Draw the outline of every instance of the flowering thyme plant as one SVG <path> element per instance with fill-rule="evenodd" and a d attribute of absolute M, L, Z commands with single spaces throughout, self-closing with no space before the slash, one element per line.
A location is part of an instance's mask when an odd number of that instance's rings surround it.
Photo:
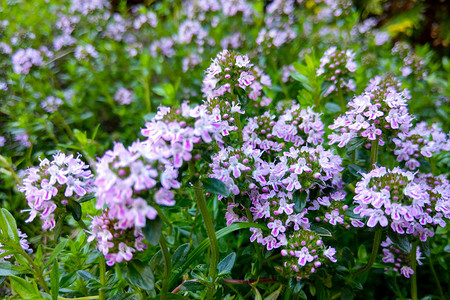
<path fill-rule="evenodd" d="M 374 14 L 370 5 L 361 10 L 360 4 L 348 0 L 330 1 L 277 0 L 268 2 L 239 0 L 159 1 L 135 5 L 129 1 L 83 0 L 18 0 L 0 4 L 0 12 L 9 12 L 0 18 L 0 184 L 0 283 L 0 299 L 263 299 L 446 298 L 450 292 L 444 283 L 448 281 L 450 215 L 448 89 L 449 60 L 427 46 L 408 42 L 409 31 L 402 35 L 398 20 L 365 16 Z M 418 2 L 412 12 L 422 11 L 425 6 Z M 414 13 L 407 11 L 408 21 Z"/>

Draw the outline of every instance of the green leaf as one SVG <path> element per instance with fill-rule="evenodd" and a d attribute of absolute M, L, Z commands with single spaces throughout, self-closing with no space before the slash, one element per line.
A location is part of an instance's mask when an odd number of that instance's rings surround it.
<path fill-rule="evenodd" d="M 69 199 L 67 204 L 66 207 L 67 211 L 71 213 L 74 219 L 77 221 L 81 220 L 82 214 L 82 209 L 80 203 L 71 199 Z"/>
<path fill-rule="evenodd" d="M 387 235 L 391 240 L 394 244 L 396 246 L 401 250 L 405 252 L 405 253 L 409 253 L 411 249 L 411 245 L 406 235 L 401 235 L 396 233 L 391 230 L 389 230 L 387 234 Z"/>
<path fill-rule="evenodd" d="M 234 265 L 236 258 L 236 254 L 237 253 L 233 252 L 228 255 L 221 261 L 219 263 L 217 266 L 218 272 L 220 277 L 221 276 L 230 273 L 232 268 Z"/>
<path fill-rule="evenodd" d="M 284 285 L 280 285 L 280 287 L 275 291 L 268 296 L 263 299 L 265 300 L 276 300 L 279 296 L 281 293 L 283 286 Z"/>
<path fill-rule="evenodd" d="M 326 236 L 330 237 L 332 236 L 331 232 L 324 228 L 314 224 L 311 224 L 310 227 L 311 230 L 315 232 L 319 235 L 322 236 Z"/>
<path fill-rule="evenodd" d="M 363 145 L 366 141 L 367 140 L 363 137 L 353 137 L 349 142 L 346 147 L 346 154 L 350 156 L 352 152 L 353 152 L 358 148 Z"/>
<path fill-rule="evenodd" d="M 341 109 L 340 105 L 337 104 L 333 102 L 327 102 L 325 105 L 325 109 L 326 109 L 332 113 L 336 113 L 340 111 L 341 111 Z"/>
<path fill-rule="evenodd" d="M 80 144 L 85 145 L 87 143 L 87 139 L 86 132 L 81 132 L 80 130 L 76 129 L 75 128 L 73 132 L 76 138 L 80 143 Z"/>
<path fill-rule="evenodd" d="M 2 215 L 0 217 L 2 219 L 1 223 L 3 234 L 7 233 L 8 237 L 17 242 L 19 241 L 19 239 L 17 231 L 17 227 L 16 222 L 14 218 L 8 210 L 2 207 L 1 211 Z"/>
<path fill-rule="evenodd" d="M 149 266 L 141 262 L 137 261 L 133 261 L 127 264 L 127 277 L 129 281 L 132 285 L 136 286 L 145 290 L 154 290 L 154 279 L 153 274 Z"/>
<path fill-rule="evenodd" d="M 355 164 L 351 164 L 347 167 L 349 171 L 352 175 L 353 175 L 358 178 L 362 177 L 362 174 L 366 173 L 366 170 Z"/>
<path fill-rule="evenodd" d="M 38 291 L 33 284 L 29 282 L 24 279 L 12 275 L 12 276 L 9 277 L 10 279 L 11 286 L 14 292 L 20 295 L 21 298 L 26 300 L 29 299 L 41 299 L 41 297 Z"/>
<path fill-rule="evenodd" d="M 22 268 L 16 266 L 8 262 L 0 262 L 0 276 L 6 276 L 24 274 L 30 273 L 32 272 L 28 272 Z"/>
<path fill-rule="evenodd" d="M 77 200 L 78 203 L 82 203 L 90 200 L 96 197 L 95 196 L 94 194 L 89 194 L 87 195 L 86 195 L 82 197 L 81 197 L 78 199 Z"/>
<path fill-rule="evenodd" d="M 55 258 L 53 265 L 50 275 L 51 291 L 52 300 L 57 300 L 59 292 L 59 269 L 57 260 Z"/>
<path fill-rule="evenodd" d="M 362 262 L 366 262 L 368 258 L 367 252 L 366 248 L 364 244 L 361 244 L 358 249 L 358 257 Z"/>
<path fill-rule="evenodd" d="M 207 238 L 201 242 L 188 256 L 186 260 L 180 268 L 173 272 L 170 278 L 169 286 L 172 286 L 175 282 L 178 276 L 184 272 L 191 264 L 194 260 L 200 257 L 204 256 L 206 249 L 210 246 L 210 242 L 209 238 Z M 219 239 L 237 230 L 246 228 L 250 228 L 255 227 L 255 228 L 268 229 L 265 225 L 253 223 L 235 223 L 230 226 L 224 228 L 220 230 L 216 231 L 216 238 Z"/>
<path fill-rule="evenodd" d="M 289 285 L 288 286 L 291 291 L 294 295 L 298 295 L 302 290 L 305 284 L 303 281 L 300 281 L 296 279 L 293 277 L 291 277 L 289 281 Z"/>
<path fill-rule="evenodd" d="M 307 193 L 303 191 L 298 190 L 294 192 L 293 196 L 294 208 L 295 212 L 299 213 L 302 212 L 305 207 L 306 207 Z"/>
<path fill-rule="evenodd" d="M 185 261 L 190 249 L 190 245 L 189 243 L 185 243 L 177 248 L 174 253 L 172 257 L 172 267 L 175 268 L 176 268 L 182 265 Z"/>
<path fill-rule="evenodd" d="M 162 252 L 160 249 L 158 252 L 156 252 L 150 260 L 149 264 L 152 271 L 155 275 L 163 274 L 162 273 L 162 272 L 164 268 L 164 262 Z"/>
<path fill-rule="evenodd" d="M 162 231 L 162 222 L 159 216 L 157 216 L 156 219 L 152 220 L 147 220 L 146 222 L 146 226 L 142 229 L 143 233 L 146 238 L 150 243 L 152 246 L 158 245 L 159 241 Z"/>
<path fill-rule="evenodd" d="M 50 252 L 52 253 L 47 261 L 44 266 L 44 269 L 48 268 L 50 265 L 56 258 L 60 253 L 66 246 L 69 240 L 67 239 L 66 239 L 62 241 Z"/>
<path fill-rule="evenodd" d="M 34 261 L 35 262 L 37 266 L 41 267 L 43 263 L 43 254 L 42 245 L 41 243 L 38 247 Z"/>
<path fill-rule="evenodd" d="M 183 283 L 180 289 L 180 290 L 185 291 L 200 291 L 204 289 L 205 287 L 205 285 L 197 281 L 187 281 Z"/>
<path fill-rule="evenodd" d="M 230 192 L 226 185 L 221 181 L 217 179 L 213 178 L 206 178 L 208 179 L 203 179 L 202 182 L 204 187 L 208 192 L 224 196 L 224 197 L 228 197 L 230 194 Z"/>
<path fill-rule="evenodd" d="M 77 274 L 82 280 L 86 281 L 93 280 L 98 282 L 99 280 L 98 278 L 89 272 L 88 272 L 84 270 L 79 270 L 78 269 Z"/>

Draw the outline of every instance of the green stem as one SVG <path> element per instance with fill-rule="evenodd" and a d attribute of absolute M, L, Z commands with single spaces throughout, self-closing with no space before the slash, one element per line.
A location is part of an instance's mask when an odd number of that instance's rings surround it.
<path fill-rule="evenodd" d="M 342 90 L 338 88 L 339 101 L 340 101 L 341 110 L 344 111 L 346 110 L 346 105 L 344 97 L 342 93 Z"/>
<path fill-rule="evenodd" d="M 240 118 L 240 114 L 237 112 L 233 114 L 235 115 L 234 116 L 235 122 L 238 128 L 238 135 L 239 141 L 243 142 L 242 126 Z"/>
<path fill-rule="evenodd" d="M 169 287 L 168 285 L 170 277 L 171 267 L 171 259 L 166 242 L 163 234 L 162 233 L 159 242 L 161 250 L 163 255 L 164 263 L 164 276 L 162 284 L 161 292 L 160 297 L 161 300 L 164 300 L 168 291 Z"/>
<path fill-rule="evenodd" d="M 412 274 L 411 279 L 411 299 L 414 300 L 418 300 L 417 287 L 417 272 L 416 268 L 417 262 L 416 258 L 418 243 L 417 241 L 413 242 L 413 243 L 410 255 L 411 262 L 411 269 L 412 267 L 414 273 Z"/>
<path fill-rule="evenodd" d="M 76 139 L 71 128 L 70 128 L 61 114 L 57 111 L 55 114 L 55 115 L 62 126 L 69 136 L 73 141 L 76 141 Z"/>
<path fill-rule="evenodd" d="M 100 296 L 90 296 L 74 298 L 67 298 L 58 296 L 57 300 L 86 300 L 97 299 L 101 299 Z"/>
<path fill-rule="evenodd" d="M 149 113 L 151 112 L 151 108 L 152 108 L 151 104 L 150 89 L 150 82 L 151 78 L 150 75 L 148 76 L 146 76 L 142 79 L 145 91 L 145 101 L 148 114 Z"/>
<path fill-rule="evenodd" d="M 375 233 L 372 249 L 371 255 L 367 264 L 362 267 L 355 272 L 354 275 L 355 278 L 364 273 L 370 270 L 375 261 L 378 251 L 381 242 L 382 234 L 382 228 L 379 228 Z"/>
<path fill-rule="evenodd" d="M 39 267 L 35 264 L 33 260 L 23 249 L 21 246 L 14 243 L 14 247 L 28 262 L 34 271 L 35 274 L 37 278 L 41 284 L 43 288 L 46 293 L 50 293 L 50 292 Z"/>
<path fill-rule="evenodd" d="M 372 141 L 371 146 L 370 163 L 370 170 L 374 169 L 376 166 L 376 165 L 378 158 L 378 154 L 379 142 L 377 138 L 376 140 Z"/>
<path fill-rule="evenodd" d="M 208 210 L 206 202 L 204 197 L 202 188 L 199 180 L 195 180 L 194 185 L 194 189 L 196 200 L 197 205 L 201 213 L 205 226 L 208 237 L 210 241 L 211 257 L 209 272 L 209 275 L 212 279 L 212 284 L 208 287 L 207 294 L 207 299 L 212 299 L 214 295 L 215 289 L 215 282 L 217 275 L 217 267 L 219 260 L 219 247 L 214 228 L 213 220 Z M 189 169 L 191 173 L 191 176 L 195 176 L 196 168 L 194 162 L 190 160 L 189 165 Z"/>
<path fill-rule="evenodd" d="M 445 296 L 443 291 L 438 277 L 435 269 L 434 266 L 431 255 L 430 253 L 429 260 L 430 269 L 433 275 L 434 279 L 436 283 L 437 288 L 438 288 L 441 300 L 445 300 Z"/>
<path fill-rule="evenodd" d="M 99 290 L 99 298 L 100 300 L 104 300 L 106 299 L 105 296 L 103 289 L 106 283 L 106 277 L 105 279 L 106 271 L 105 259 L 104 256 L 101 254 L 100 253 L 99 259 L 99 263 L 100 281 L 101 287 Z"/>

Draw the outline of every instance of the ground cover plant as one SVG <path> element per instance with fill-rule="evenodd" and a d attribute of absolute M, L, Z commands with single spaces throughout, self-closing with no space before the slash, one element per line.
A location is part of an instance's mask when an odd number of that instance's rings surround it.
<path fill-rule="evenodd" d="M 376 15 L 395 8 L 398 1 L 300 0 L 251 1 L 239 0 L 112 2 L 104 0 L 7 0 L 0 3 L 0 202 L 0 297 L 7 299 L 417 299 L 446 299 L 450 297 L 450 238 L 449 129 L 450 63 L 445 51 L 448 41 L 445 16 L 433 23 L 433 44 L 409 43 L 426 15 L 427 3 L 412 1 L 404 12 L 386 18 Z M 438 41 L 445 50 L 431 48 Z"/>

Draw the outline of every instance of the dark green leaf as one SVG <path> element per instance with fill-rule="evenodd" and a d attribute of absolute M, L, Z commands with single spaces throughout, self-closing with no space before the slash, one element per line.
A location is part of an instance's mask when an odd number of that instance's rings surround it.
<path fill-rule="evenodd" d="M 430 248 L 428 242 L 421 242 L 419 246 L 421 251 L 426 257 L 430 257 L 431 253 Z"/>
<path fill-rule="evenodd" d="M 341 299 L 344 300 L 353 300 L 355 295 L 354 294 L 352 290 L 353 289 L 351 289 L 347 287 L 346 287 L 342 290 Z"/>
<path fill-rule="evenodd" d="M 175 268 L 176 268 L 182 265 L 186 259 L 187 255 L 188 254 L 190 249 L 190 245 L 189 243 L 185 243 L 177 248 L 174 253 L 172 257 L 172 267 Z"/>
<path fill-rule="evenodd" d="M 351 268 L 354 264 L 354 255 L 348 247 L 344 247 L 342 251 L 342 257 L 343 263 L 347 268 L 351 269 Z"/>
<path fill-rule="evenodd" d="M 162 252 L 160 249 L 158 252 L 156 252 L 150 260 L 149 264 L 152 271 L 155 275 L 162 274 L 162 272 L 164 269 L 164 262 Z"/>
<path fill-rule="evenodd" d="M 158 244 L 161 235 L 162 229 L 162 222 L 159 216 L 157 216 L 156 219 L 152 220 L 148 220 L 146 221 L 146 225 L 143 229 L 143 233 L 145 237 L 150 243 L 150 244 L 154 246 Z"/>
<path fill-rule="evenodd" d="M 289 287 L 291 291 L 294 295 L 298 295 L 302 290 L 305 284 L 303 281 L 300 281 L 296 279 L 293 277 L 291 277 L 289 281 Z"/>
<path fill-rule="evenodd" d="M 352 152 L 353 152 L 358 148 L 363 145 L 366 141 L 366 139 L 362 137 L 355 137 L 350 140 L 346 147 L 346 154 L 350 156 Z"/>
<path fill-rule="evenodd" d="M 67 211 L 71 213 L 74 219 L 77 221 L 81 220 L 82 215 L 82 211 L 80 203 L 71 199 L 69 199 L 67 204 L 66 207 Z"/>
<path fill-rule="evenodd" d="M 81 279 L 86 281 L 90 280 L 99 281 L 98 278 L 97 278 L 92 274 L 91 273 L 84 270 L 79 270 L 78 269 L 77 274 Z"/>
<path fill-rule="evenodd" d="M 187 281 L 183 283 L 180 289 L 183 291 L 200 291 L 204 289 L 205 287 L 205 285 L 197 281 Z"/>
<path fill-rule="evenodd" d="M 325 108 L 332 113 L 335 113 L 341 111 L 341 109 L 340 105 L 337 104 L 333 102 L 328 102 L 325 104 Z"/>
<path fill-rule="evenodd" d="M 387 235 L 391 240 L 394 244 L 398 248 L 406 253 L 409 253 L 411 248 L 411 245 L 406 235 L 401 235 L 392 231 L 393 230 L 389 230 L 387 234 Z"/>
<path fill-rule="evenodd" d="M 332 236 L 331 232 L 324 228 L 314 224 L 311 224 L 310 227 L 310 229 L 318 234 L 318 235 L 323 236 L 327 236 L 331 237 Z"/>
<path fill-rule="evenodd" d="M 154 290 L 154 279 L 153 274 L 149 266 L 141 262 L 137 261 L 133 261 L 127 265 L 127 277 L 129 281 L 132 285 L 136 286 L 145 290 Z"/>
<path fill-rule="evenodd" d="M 228 197 L 230 194 L 230 192 L 225 184 L 221 181 L 217 179 L 213 178 L 206 178 L 208 179 L 203 179 L 202 182 L 204 187 L 208 192 L 224 196 L 224 197 Z"/>
<path fill-rule="evenodd" d="M 232 268 L 234 265 L 236 258 L 236 254 L 237 253 L 233 252 L 228 255 L 221 261 L 219 263 L 217 267 L 219 275 L 222 275 L 230 273 Z"/>
<path fill-rule="evenodd" d="M 57 260 L 54 260 L 54 261 L 50 276 L 51 290 L 51 292 L 52 300 L 57 300 L 59 292 L 59 269 Z"/>
<path fill-rule="evenodd" d="M 56 224 L 54 228 L 54 238 L 56 242 L 59 238 L 61 234 L 63 227 L 65 215 L 62 215 L 60 214 L 56 216 L 57 220 Z"/>
<path fill-rule="evenodd" d="M 89 194 L 87 195 L 86 195 L 78 199 L 77 200 L 78 203 L 82 203 L 90 200 L 96 197 L 95 196 L 94 194 Z"/>
<path fill-rule="evenodd" d="M 302 212 L 305 207 L 306 207 L 307 193 L 304 191 L 296 190 L 293 195 L 294 208 L 295 212 L 299 213 Z"/>
<path fill-rule="evenodd" d="M 356 177 L 362 177 L 361 173 L 362 174 L 366 173 L 366 171 L 362 168 L 359 166 L 355 164 L 351 164 L 347 167 L 349 171 L 349 172 Z"/>

